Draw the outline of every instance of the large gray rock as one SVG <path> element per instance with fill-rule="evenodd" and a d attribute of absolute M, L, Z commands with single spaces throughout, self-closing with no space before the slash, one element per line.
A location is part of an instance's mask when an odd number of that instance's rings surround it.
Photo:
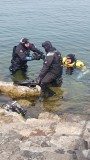
<path fill-rule="evenodd" d="M 7 114 L 2 111 L 1 110 L 0 119 L 0 159 L 5 160 L 85 160 L 90 158 L 90 152 L 88 148 L 87 147 L 87 143 L 89 147 L 89 143 L 88 141 L 89 137 L 89 133 L 87 135 L 87 131 L 88 133 L 89 131 L 89 120 L 88 123 L 86 117 L 78 115 L 64 115 L 58 116 L 47 112 L 39 115 L 39 119 L 35 119 L 35 118 L 24 120 L 21 116 L 16 113 L 11 113 Z M 87 141 L 88 143 L 85 142 Z"/>

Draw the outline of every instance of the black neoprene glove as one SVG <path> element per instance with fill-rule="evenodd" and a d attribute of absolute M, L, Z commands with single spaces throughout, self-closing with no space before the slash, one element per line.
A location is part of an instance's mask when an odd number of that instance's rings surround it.
<path fill-rule="evenodd" d="M 41 55 L 35 52 L 33 52 L 32 57 L 33 60 L 40 60 L 41 59 Z"/>

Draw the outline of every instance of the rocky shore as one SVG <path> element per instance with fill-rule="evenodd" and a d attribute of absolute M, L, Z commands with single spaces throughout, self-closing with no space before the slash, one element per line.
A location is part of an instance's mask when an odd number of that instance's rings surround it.
<path fill-rule="evenodd" d="M 2 108 L 0 111 L 0 160 L 90 160 L 90 115 L 65 114 L 59 116 L 51 113 L 46 112 L 42 113 L 39 115 L 38 119 L 30 118 L 25 120 L 18 114 L 14 112 L 8 113 L 6 113 Z"/>

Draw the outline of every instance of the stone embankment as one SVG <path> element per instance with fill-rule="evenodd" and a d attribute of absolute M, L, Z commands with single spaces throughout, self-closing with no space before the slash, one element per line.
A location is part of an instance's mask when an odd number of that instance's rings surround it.
<path fill-rule="evenodd" d="M 5 114 L 4 110 L 0 110 L 0 160 L 90 160 L 90 116 L 88 115 L 84 115 L 64 114 L 59 116 L 49 113 L 41 113 L 38 118 L 38 119 L 31 118 L 31 119 L 24 120 L 21 116 L 16 113 L 11 113 Z"/>

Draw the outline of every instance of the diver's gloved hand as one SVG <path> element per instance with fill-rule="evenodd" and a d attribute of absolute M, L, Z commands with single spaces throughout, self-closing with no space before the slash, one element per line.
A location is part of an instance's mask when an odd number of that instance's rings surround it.
<path fill-rule="evenodd" d="M 40 60 L 41 59 L 41 55 L 35 52 L 33 52 L 32 57 L 33 60 Z"/>
<path fill-rule="evenodd" d="M 44 52 L 40 51 L 39 50 L 39 55 L 42 57 L 39 59 L 44 59 L 45 57 Z"/>
<path fill-rule="evenodd" d="M 43 59 L 45 59 L 45 55 L 43 53 L 41 56 L 41 59 L 45 60 Z"/>
<path fill-rule="evenodd" d="M 26 59 L 25 60 L 29 61 L 33 60 L 33 57 L 32 56 L 28 56 L 24 58 Z"/>

